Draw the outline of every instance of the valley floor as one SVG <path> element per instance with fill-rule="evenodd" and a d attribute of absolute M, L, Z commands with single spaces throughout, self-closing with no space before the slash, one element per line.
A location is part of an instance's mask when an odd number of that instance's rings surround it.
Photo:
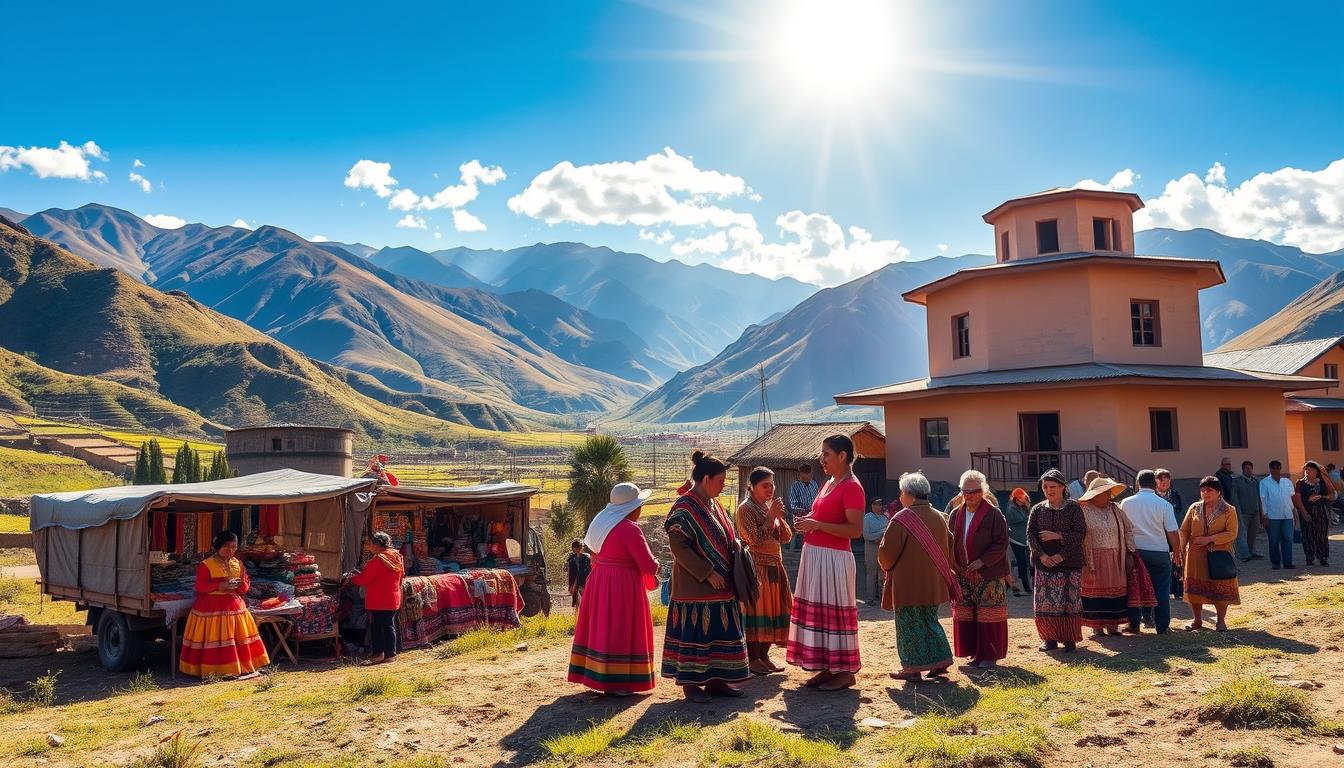
<path fill-rule="evenodd" d="M 540 764 L 687 766 L 956 766 L 1129 764 L 1339 766 L 1333 747 L 1344 739 L 1344 535 L 1332 539 L 1334 568 L 1273 572 L 1260 560 L 1243 570 L 1241 606 L 1231 609 L 1231 633 L 1198 632 L 1086 640 L 1073 657 L 1039 653 L 1028 597 L 1011 597 L 1010 655 L 996 674 L 956 672 L 948 682 L 910 685 L 887 678 L 896 661 L 890 614 L 861 606 L 861 642 L 865 665 L 857 689 L 830 694 L 800 687 L 806 675 L 798 670 L 750 681 L 745 698 L 700 706 L 684 702 L 678 689 L 661 681 L 652 695 L 621 700 L 598 697 L 564 681 L 569 649 L 564 615 L 533 628 L 525 649 L 515 650 L 517 638 L 404 653 L 393 666 L 371 669 L 310 660 L 297 669 L 284 664 L 265 681 L 203 683 L 169 678 L 165 653 L 151 659 L 153 676 L 106 675 L 91 651 L 0 663 L 0 682 L 23 701 L 39 675 L 56 673 L 54 704 L 30 709 L 0 702 L 1 764 L 23 766 L 127 765 L 147 759 L 174 732 L 201 748 L 196 757 L 202 766 L 488 766 L 499 768 Z M 1197 717 L 1203 703 L 1230 682 L 1247 695 L 1245 703 L 1290 707 L 1299 695 L 1318 719 L 1298 727 L 1236 729 Z M 1174 627 L 1189 619 L 1188 606 L 1176 605 Z M 1304 680 L 1311 691 L 1283 687 L 1286 680 Z M 64 746 L 49 747 L 47 733 L 64 736 Z"/>

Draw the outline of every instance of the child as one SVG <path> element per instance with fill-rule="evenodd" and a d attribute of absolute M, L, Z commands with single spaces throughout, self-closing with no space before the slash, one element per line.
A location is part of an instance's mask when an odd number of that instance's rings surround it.
<path fill-rule="evenodd" d="M 591 556 L 584 552 L 582 542 L 574 539 L 571 544 L 571 552 L 568 557 L 565 568 L 568 580 L 568 590 L 571 597 L 571 605 L 576 608 L 579 604 L 586 581 L 591 569 Z"/>

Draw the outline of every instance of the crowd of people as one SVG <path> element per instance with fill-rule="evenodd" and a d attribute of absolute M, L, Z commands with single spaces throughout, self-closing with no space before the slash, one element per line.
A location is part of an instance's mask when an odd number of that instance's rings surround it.
<path fill-rule="evenodd" d="M 1308 461 L 1296 483 L 1282 475 L 1280 461 L 1270 462 L 1270 475 L 1258 479 L 1249 460 L 1233 475 L 1230 460 L 1198 483 L 1199 499 L 1186 507 L 1165 469 L 1139 470 L 1133 489 L 1094 470 L 1072 482 L 1055 468 L 1039 477 L 1039 503 L 1024 488 L 1014 488 L 1003 511 L 984 474 L 972 469 L 962 474 L 955 498 L 943 511 L 932 506 L 932 482 L 919 471 L 900 476 L 898 501 L 869 500 L 852 470 L 854 447 L 848 436 L 834 435 L 823 440 L 819 462 L 828 479 L 820 486 L 804 471 L 781 499 L 771 469 L 755 468 L 734 518 L 719 503 L 729 466 L 699 450 L 691 456 L 692 471 L 664 524 L 673 558 L 664 645 L 658 674 L 675 682 L 691 702 L 742 696 L 747 679 L 784 671 L 769 653 L 783 645 L 786 663 L 813 673 L 803 684 L 826 692 L 853 687 L 860 667 L 858 596 L 894 613 L 899 668 L 890 677 L 906 681 L 946 676 L 958 656 L 972 669 L 993 669 L 1008 653 L 1008 594 L 1029 594 L 1041 651 L 1075 652 L 1087 628 L 1093 637 L 1169 632 L 1173 596 L 1189 604 L 1193 617 L 1183 629 L 1228 631 L 1227 610 L 1240 602 L 1236 556 L 1244 563 L 1257 558 L 1257 530 L 1265 530 L 1273 569 L 1294 568 L 1293 542 L 1300 539 L 1306 563 L 1328 566 L 1328 529 L 1339 508 L 1339 473 Z M 567 678 L 604 694 L 623 696 L 654 689 L 656 679 L 652 622 L 647 592 L 657 586 L 660 569 L 636 521 L 650 492 L 622 482 L 574 548 L 569 568 L 579 614 Z M 790 546 L 801 547 L 796 583 L 791 585 L 781 555 Z M 860 584 L 851 541 L 862 538 L 865 570 Z M 951 603 L 952 642 L 938 619 L 941 607 Z M 583 547 L 594 553 L 589 566 Z"/>

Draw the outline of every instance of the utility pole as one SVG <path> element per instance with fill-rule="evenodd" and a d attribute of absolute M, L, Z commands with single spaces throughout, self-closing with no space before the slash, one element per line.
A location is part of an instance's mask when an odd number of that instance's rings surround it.
<path fill-rule="evenodd" d="M 656 433 L 652 436 L 652 466 L 653 476 L 652 487 L 657 490 L 658 486 L 657 447 L 657 436 Z"/>
<path fill-rule="evenodd" d="M 758 423 L 757 436 L 758 438 L 766 432 L 772 427 L 772 421 L 766 386 L 766 379 L 763 364 L 758 367 L 759 376 L 760 402 L 758 416 Z"/>

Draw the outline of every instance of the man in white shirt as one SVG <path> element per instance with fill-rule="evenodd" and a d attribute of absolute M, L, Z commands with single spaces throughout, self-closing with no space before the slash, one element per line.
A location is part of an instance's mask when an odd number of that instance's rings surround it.
<path fill-rule="evenodd" d="M 872 501 L 870 509 L 865 515 L 863 521 L 864 556 L 865 568 L 864 583 L 860 593 L 868 592 L 865 600 L 872 604 L 880 603 L 883 589 L 882 573 L 878 564 L 879 545 L 886 530 L 889 520 L 885 512 L 883 499 L 877 498 Z"/>
<path fill-rule="evenodd" d="M 1144 564 L 1156 595 L 1157 605 L 1152 611 L 1153 624 L 1158 634 L 1167 633 L 1170 623 L 1170 602 L 1171 580 L 1173 567 L 1180 567 L 1179 530 L 1172 505 L 1156 493 L 1157 479 L 1154 471 L 1145 469 L 1137 473 L 1136 482 L 1138 492 L 1120 503 L 1120 507 L 1130 522 L 1138 555 Z M 1128 632 L 1136 634 L 1147 609 L 1130 608 Z"/>
<path fill-rule="evenodd" d="M 1273 570 L 1297 568 L 1293 563 L 1293 530 L 1299 526 L 1298 508 L 1300 504 L 1292 481 L 1281 474 L 1281 464 L 1277 459 L 1269 463 L 1270 474 L 1259 482 L 1259 493 L 1261 504 L 1261 522 L 1268 536 L 1270 557 Z"/>

